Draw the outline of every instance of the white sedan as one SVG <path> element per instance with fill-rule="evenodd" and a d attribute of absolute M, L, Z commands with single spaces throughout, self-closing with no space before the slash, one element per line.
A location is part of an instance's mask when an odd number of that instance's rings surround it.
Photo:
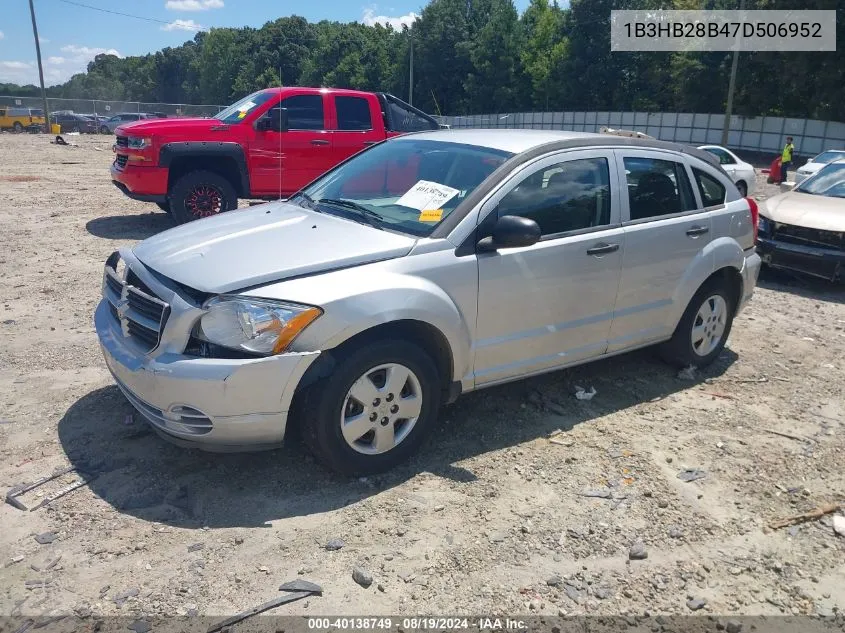
<path fill-rule="evenodd" d="M 834 161 L 845 158 L 845 150 L 828 150 L 810 159 L 795 172 L 794 181 L 796 185 L 809 177 L 813 175 L 826 165 Z"/>
<path fill-rule="evenodd" d="M 729 150 L 721 146 L 715 145 L 703 145 L 698 149 L 706 150 L 718 158 L 721 166 L 734 182 L 743 197 L 752 195 L 755 189 L 756 183 L 756 173 L 754 167 L 750 164 L 741 160 L 738 156 Z"/>

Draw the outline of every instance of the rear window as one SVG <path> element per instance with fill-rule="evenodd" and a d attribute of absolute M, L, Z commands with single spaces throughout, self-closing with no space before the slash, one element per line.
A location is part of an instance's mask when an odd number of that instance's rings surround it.
<path fill-rule="evenodd" d="M 337 126 L 338 130 L 345 130 L 360 131 L 372 129 L 371 111 L 368 100 L 360 97 L 344 96 L 335 97 L 335 102 L 337 117 Z"/>
<path fill-rule="evenodd" d="M 629 197 L 630 217 L 631 221 L 659 217 L 692 210 L 696 207 L 689 180 L 683 164 L 674 161 L 645 157 L 624 157 L 624 163 Z"/>

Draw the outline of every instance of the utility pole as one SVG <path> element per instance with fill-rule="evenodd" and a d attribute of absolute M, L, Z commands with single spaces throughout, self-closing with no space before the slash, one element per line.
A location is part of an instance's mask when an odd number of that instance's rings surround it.
<path fill-rule="evenodd" d="M 42 96 L 45 121 L 45 133 L 50 133 L 50 124 L 49 111 L 45 88 L 39 38 L 38 34 L 35 14 L 33 0 L 29 0 L 30 10 L 37 57 L 41 92 Z"/>
<path fill-rule="evenodd" d="M 414 60 L 413 37 L 413 33 L 412 28 L 409 28 L 410 48 L 409 82 L 408 101 L 409 105 L 413 105 L 413 93 L 414 71 Z"/>
<path fill-rule="evenodd" d="M 741 40 L 738 40 L 734 49 L 731 70 L 727 100 L 725 117 L 722 132 L 721 141 L 721 145 L 726 146 L 728 142 L 729 129 L 732 113 L 739 53 L 740 45 Z M 745 7 L 745 0 L 740 0 L 739 10 L 743 11 Z"/>

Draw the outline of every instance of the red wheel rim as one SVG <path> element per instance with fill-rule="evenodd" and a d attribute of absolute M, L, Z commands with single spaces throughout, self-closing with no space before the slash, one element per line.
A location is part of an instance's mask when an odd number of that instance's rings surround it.
<path fill-rule="evenodd" d="M 199 185 L 190 191 L 186 198 L 185 203 L 186 209 L 196 218 L 200 218 L 207 217 L 218 214 L 222 209 L 223 197 L 220 191 L 214 187 L 207 185 Z"/>

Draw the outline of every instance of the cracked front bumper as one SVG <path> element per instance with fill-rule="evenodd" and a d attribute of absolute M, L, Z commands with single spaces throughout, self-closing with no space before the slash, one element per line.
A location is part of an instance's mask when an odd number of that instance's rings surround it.
<path fill-rule="evenodd" d="M 178 444 L 215 451 L 253 450 L 278 446 L 283 440 L 289 411 L 295 390 L 305 371 L 318 356 L 320 352 L 290 353 L 255 359 L 223 359 L 201 358 L 166 352 L 152 358 L 141 352 L 125 337 L 104 299 L 95 312 L 95 327 L 107 366 L 126 397 L 161 436 Z"/>

